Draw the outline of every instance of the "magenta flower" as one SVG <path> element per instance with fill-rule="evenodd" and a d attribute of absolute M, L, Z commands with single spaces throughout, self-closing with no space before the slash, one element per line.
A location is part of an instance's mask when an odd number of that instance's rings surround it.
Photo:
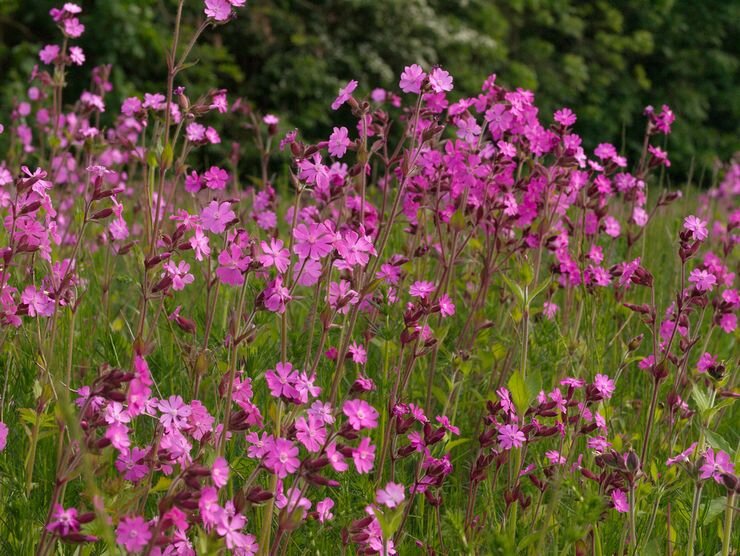
<path fill-rule="evenodd" d="M 359 344 L 356 342 L 352 342 L 348 349 L 353 361 L 358 364 L 364 365 L 367 360 L 367 353 L 363 345 Z"/>
<path fill-rule="evenodd" d="M 316 509 L 320 523 L 324 523 L 332 520 L 334 516 L 331 510 L 334 506 L 334 501 L 330 498 L 327 497 L 316 504 Z"/>
<path fill-rule="evenodd" d="M 45 64 L 49 64 L 53 63 L 55 59 L 59 56 L 61 50 L 58 45 L 47 45 L 40 51 L 39 56 L 40 60 Z"/>
<path fill-rule="evenodd" d="M 358 86 L 358 82 L 354 80 L 350 80 L 344 88 L 340 88 L 338 95 L 331 105 L 332 110 L 336 110 L 344 104 L 351 98 L 352 94 L 357 87 Z"/>
<path fill-rule="evenodd" d="M 228 483 L 229 475 L 229 465 L 226 459 L 222 457 L 218 457 L 213 463 L 211 467 L 211 476 L 213 483 L 217 488 L 221 488 Z"/>
<path fill-rule="evenodd" d="M 353 429 L 357 431 L 367 428 L 372 429 L 377 427 L 379 414 L 372 406 L 363 400 L 359 399 L 347 400 L 343 405 L 342 409 Z"/>
<path fill-rule="evenodd" d="M 347 280 L 342 280 L 338 283 L 334 282 L 330 282 L 327 294 L 327 301 L 332 308 L 343 314 L 348 313 L 351 305 L 354 305 L 359 302 L 360 296 L 355 290 L 351 289 L 351 285 Z"/>
<path fill-rule="evenodd" d="M 185 403 L 180 395 L 172 395 L 166 400 L 160 400 L 157 407 L 161 414 L 159 421 L 163 426 L 166 431 L 180 430 L 186 427 L 188 423 L 187 419 L 191 413 L 191 407 Z"/>
<path fill-rule="evenodd" d="M 0 452 L 4 451 L 7 444 L 7 439 L 9 430 L 7 426 L 4 422 L 0 421 Z"/>
<path fill-rule="evenodd" d="M 668 458 L 665 465 L 669 467 L 679 463 L 688 463 L 691 455 L 694 451 L 698 443 L 694 442 L 685 450 L 675 456 Z"/>
<path fill-rule="evenodd" d="M 439 302 L 440 314 L 444 317 L 454 316 L 456 308 L 452 300 L 448 294 L 444 294 L 439 298 Z"/>
<path fill-rule="evenodd" d="M 399 88 L 405 93 L 421 94 L 421 87 L 426 76 L 426 74 L 420 66 L 416 64 L 409 65 L 411 66 L 406 66 L 400 77 Z"/>
<path fill-rule="evenodd" d="M 264 305 L 267 310 L 280 314 L 285 313 L 286 303 L 292 299 L 290 292 L 287 288 L 283 286 L 282 277 L 278 276 L 277 278 L 268 284 L 264 291 Z"/>
<path fill-rule="evenodd" d="M 212 18 L 218 22 L 223 22 L 228 20 L 231 15 L 232 4 L 227 0 L 205 0 L 205 5 L 204 12 L 206 16 Z"/>
<path fill-rule="evenodd" d="M 401 484 L 390 482 L 382 489 L 376 490 L 376 499 L 377 503 L 387 506 L 389 508 L 394 508 L 400 505 L 405 500 L 405 487 Z"/>
<path fill-rule="evenodd" d="M 106 429 L 105 436 L 111 443 L 113 447 L 120 451 L 127 451 L 130 446 L 130 440 L 128 434 L 129 430 L 127 426 L 121 423 L 113 423 Z"/>
<path fill-rule="evenodd" d="M 251 259 L 243 254 L 242 250 L 236 243 L 232 243 L 226 250 L 220 252 L 218 258 L 219 266 L 216 271 L 217 276 L 222 283 L 234 286 L 241 286 L 244 282 L 244 273 L 248 269 Z"/>
<path fill-rule="evenodd" d="M 593 385 L 594 387 L 601 395 L 603 399 L 610 399 L 612 395 L 616 388 L 615 384 L 607 375 L 601 374 L 597 374 L 594 380 Z"/>
<path fill-rule="evenodd" d="M 498 428 L 498 433 L 497 437 L 502 449 L 509 450 L 512 448 L 520 448 L 527 440 L 523 432 L 515 425 L 511 424 L 512 425 L 503 425 Z"/>
<path fill-rule="evenodd" d="M 227 224 L 236 219 L 236 214 L 230 209 L 230 203 L 226 202 L 220 203 L 214 200 L 210 202 L 208 206 L 204 208 L 200 215 L 203 228 L 213 233 L 220 234 L 224 232 Z"/>
<path fill-rule="evenodd" d="M 179 291 L 184 289 L 185 285 L 192 283 L 194 280 L 193 274 L 189 273 L 190 266 L 186 261 L 181 261 L 176 265 L 174 261 L 170 260 L 163 265 L 166 272 L 172 279 L 172 290 Z"/>
<path fill-rule="evenodd" d="M 734 465 L 729 455 L 725 452 L 720 450 L 716 454 L 712 448 L 708 448 L 704 455 L 705 462 L 701 467 L 699 471 L 699 477 L 705 480 L 711 477 L 716 482 L 722 484 L 721 473 L 734 474 Z"/>
<path fill-rule="evenodd" d="M 276 370 L 268 370 L 265 374 L 265 378 L 271 393 L 275 398 L 284 397 L 289 399 L 293 399 L 298 396 L 298 392 L 295 387 L 295 383 L 298 378 L 298 372 L 294 370 L 290 362 L 280 363 L 276 364 Z"/>
<path fill-rule="evenodd" d="M 206 187 L 213 190 L 224 190 L 229 180 L 229 175 L 227 171 L 214 166 L 210 166 L 212 167 L 204 173 L 203 176 Z"/>
<path fill-rule="evenodd" d="M 409 293 L 412 297 L 419 297 L 425 300 L 429 295 L 435 291 L 435 286 L 433 282 L 425 281 L 416 281 L 410 286 Z"/>
<path fill-rule="evenodd" d="M 693 238 L 699 241 L 702 241 L 708 238 L 707 224 L 706 222 L 693 215 L 689 215 L 684 219 L 683 228 L 692 233 Z"/>
<path fill-rule="evenodd" d="M 554 113 L 554 120 L 558 123 L 566 127 L 573 126 L 576 122 L 577 118 L 575 113 L 571 109 L 564 107 Z"/>
<path fill-rule="evenodd" d="M 455 435 L 459 435 L 460 431 L 458 427 L 452 425 L 448 417 L 444 415 L 436 416 L 436 421 L 446 430 L 451 433 Z"/>
<path fill-rule="evenodd" d="M 80 66 L 84 64 L 86 58 L 84 52 L 82 48 L 78 46 L 72 46 L 69 50 L 70 60 L 76 65 Z"/>
<path fill-rule="evenodd" d="M 264 267 L 268 268 L 273 265 L 280 273 L 284 273 L 288 269 L 290 262 L 290 253 L 287 248 L 283 248 L 284 244 L 282 240 L 272 238 L 269 244 L 263 241 L 260 243 L 263 254 L 258 257 L 259 261 Z"/>
<path fill-rule="evenodd" d="M 348 137 L 348 129 L 345 127 L 334 127 L 329 139 L 328 150 L 331 156 L 338 158 L 342 158 L 346 152 L 347 148 L 350 144 L 350 141 Z"/>
<path fill-rule="evenodd" d="M 47 296 L 44 292 L 32 285 L 28 285 L 24 290 L 21 296 L 21 302 L 28 306 L 28 315 L 32 317 L 38 316 L 49 317 L 54 314 L 55 306 L 55 302 Z"/>
<path fill-rule="evenodd" d="M 143 463 L 145 456 L 149 453 L 149 449 L 143 449 L 134 447 L 130 450 L 120 452 L 115 463 L 116 469 L 122 474 L 124 479 L 131 482 L 136 483 L 145 477 L 148 473 L 149 467 Z"/>
<path fill-rule="evenodd" d="M 55 504 L 52 513 L 51 518 L 46 528 L 50 532 L 54 533 L 61 536 L 66 536 L 72 533 L 80 532 L 80 524 L 77 518 L 78 513 L 76 508 L 72 507 L 65 509 L 61 504 Z"/>
<path fill-rule="evenodd" d="M 323 425 L 323 421 L 313 416 L 309 415 L 308 420 L 304 417 L 300 417 L 295 421 L 296 433 L 296 439 L 304 445 L 309 452 L 315 453 L 320 451 L 326 440 L 327 436 L 326 430 Z"/>
<path fill-rule="evenodd" d="M 195 253 L 196 260 L 201 261 L 210 255 L 209 237 L 204 234 L 202 228 L 196 225 L 193 237 L 190 240 L 190 244 Z"/>
<path fill-rule="evenodd" d="M 432 70 L 429 76 L 429 83 L 431 87 L 436 93 L 440 93 L 453 90 L 453 78 L 447 71 L 437 67 Z"/>
<path fill-rule="evenodd" d="M 705 373 L 712 367 L 718 365 L 718 359 L 710 354 L 709 352 L 704 352 L 697 362 L 697 370 L 701 373 Z"/>
<path fill-rule="evenodd" d="M 706 270 L 694 269 L 690 274 L 688 279 L 690 283 L 694 283 L 697 290 L 701 292 L 706 291 L 711 291 L 717 282 L 716 276 Z"/>
<path fill-rule="evenodd" d="M 625 513 L 629 512 L 629 504 L 627 500 L 626 494 L 622 491 L 617 489 L 613 489 L 611 493 L 611 500 L 614 508 L 617 512 L 621 513 Z"/>
<path fill-rule="evenodd" d="M 152 536 L 148 523 L 140 516 L 135 516 L 131 517 L 126 517 L 122 518 L 116 530 L 116 543 L 130 552 L 138 552 L 144 549 L 149 542 Z"/>
<path fill-rule="evenodd" d="M 293 473 L 298 469 L 300 462 L 298 456 L 299 450 L 291 441 L 281 438 L 275 438 L 266 443 L 267 452 L 264 459 L 264 464 L 267 469 L 274 473 L 281 479 L 282 479 Z"/>
<path fill-rule="evenodd" d="M 302 259 L 310 258 L 316 260 L 326 257 L 333 249 L 333 236 L 324 224 L 317 224 L 312 222 L 308 226 L 305 224 L 299 224 L 293 231 L 293 236 L 295 240 L 293 247 L 294 252 Z"/>
<path fill-rule="evenodd" d="M 357 447 L 353 450 L 352 455 L 356 470 L 361 474 L 369 473 L 374 468 L 375 451 L 376 449 L 368 437 L 363 437 Z"/>
<path fill-rule="evenodd" d="M 325 454 L 329 460 L 330 465 L 334 470 L 338 472 L 342 472 L 346 471 L 349 467 L 345 460 L 344 456 L 338 449 L 335 443 L 333 441 L 326 449 Z"/>

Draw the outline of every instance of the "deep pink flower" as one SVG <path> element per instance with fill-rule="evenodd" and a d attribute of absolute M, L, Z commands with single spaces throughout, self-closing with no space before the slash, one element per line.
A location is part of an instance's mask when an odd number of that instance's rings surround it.
<path fill-rule="evenodd" d="M 611 500 L 614 508 L 617 512 L 621 513 L 625 513 L 629 512 L 629 506 L 626 495 L 623 491 L 617 489 L 613 489 L 611 493 Z"/>
<path fill-rule="evenodd" d="M 146 476 L 149 471 L 149 467 L 143 463 L 145 456 L 149 453 L 149 449 L 145 449 L 134 447 L 130 450 L 120 452 L 116 460 L 115 466 L 118 472 L 122 474 L 124 479 L 131 482 L 136 483 Z"/>
<path fill-rule="evenodd" d="M 213 190 L 224 190 L 229 180 L 229 174 L 227 171 L 212 165 L 203 175 L 206 187 Z"/>
<path fill-rule="evenodd" d="M 166 400 L 160 400 L 157 407 L 161 414 L 159 421 L 163 426 L 166 431 L 181 430 L 187 426 L 187 419 L 191 413 L 191 407 L 185 403 L 180 395 L 172 395 Z"/>
<path fill-rule="evenodd" d="M 327 300 L 330 306 L 340 313 L 345 314 L 349 312 L 350 306 L 358 303 L 360 298 L 359 293 L 352 289 L 350 284 L 347 280 L 342 280 L 338 283 L 334 282 L 330 282 L 327 294 Z"/>
<path fill-rule="evenodd" d="M 423 82 L 426 77 L 426 74 L 420 66 L 416 64 L 414 64 L 405 67 L 401 75 L 399 85 L 400 89 L 405 93 L 410 93 L 421 94 L 421 87 Z"/>
<path fill-rule="evenodd" d="M 194 280 L 193 274 L 189 273 L 190 265 L 184 261 L 180 261 L 177 265 L 174 261 L 170 260 L 164 264 L 164 270 L 167 272 L 162 275 L 168 274 L 172 279 L 172 290 L 179 291 L 184 289 L 185 285 L 192 283 Z"/>
<path fill-rule="evenodd" d="M 287 248 L 283 248 L 283 241 L 281 240 L 272 238 L 269 244 L 263 240 L 261 243 L 262 255 L 260 255 L 258 259 L 263 266 L 267 268 L 274 266 L 280 273 L 284 273 L 288 269 L 290 262 L 290 253 Z"/>
<path fill-rule="evenodd" d="M 615 384 L 607 375 L 601 374 L 597 374 L 594 380 L 593 385 L 595 389 L 599 392 L 604 399 L 609 399 L 612 395 L 616 388 Z"/>
<path fill-rule="evenodd" d="M 78 46 L 72 46 L 69 50 L 70 60 L 76 65 L 80 66 L 84 64 L 86 58 L 84 52 L 82 48 Z"/>
<path fill-rule="evenodd" d="M 459 435 L 460 431 L 458 427 L 452 425 L 448 417 L 444 415 L 436 416 L 436 421 L 446 430 L 455 435 Z"/>
<path fill-rule="evenodd" d="M 694 442 L 685 450 L 675 456 L 668 458 L 665 465 L 669 467 L 679 463 L 685 463 L 689 462 L 689 458 L 693 453 L 698 443 Z"/>
<path fill-rule="evenodd" d="M 194 235 L 190 240 L 190 244 L 195 253 L 196 260 L 201 261 L 210 254 L 209 238 L 203 232 L 201 226 L 195 226 Z"/>
<path fill-rule="evenodd" d="M 277 278 L 268 284 L 264 291 L 264 305 L 267 310 L 280 314 L 285 313 L 286 303 L 292 299 L 292 297 L 288 288 L 284 287 L 282 277 L 278 276 Z"/>
<path fill-rule="evenodd" d="M 24 290 L 21 296 L 21 302 L 28 305 L 28 315 L 32 317 L 38 316 L 49 317 L 54 314 L 55 306 L 55 302 L 50 298 L 41 290 L 32 285 L 28 285 Z"/>
<path fill-rule="evenodd" d="M 352 358 L 353 362 L 364 365 L 367 360 L 367 353 L 364 347 L 356 342 L 354 342 L 349 346 L 348 350 Z"/>
<path fill-rule="evenodd" d="M 236 243 L 232 243 L 229 248 L 221 252 L 218 257 L 219 266 L 216 271 L 217 276 L 222 283 L 234 286 L 241 286 L 244 282 L 244 273 L 248 268 L 251 261 L 250 257 L 243 254 L 242 250 Z"/>
<path fill-rule="evenodd" d="M 734 474 L 734 465 L 729 454 L 721 450 L 716 453 L 712 448 L 708 448 L 704 455 L 705 463 L 701 466 L 699 476 L 701 479 L 705 479 L 713 478 L 715 482 L 722 484 L 721 473 Z"/>
<path fill-rule="evenodd" d="M 281 479 L 282 479 L 293 473 L 298 469 L 300 462 L 298 456 L 299 450 L 291 441 L 281 438 L 275 438 L 266 443 L 267 452 L 265 456 L 264 463 L 265 467 L 274 473 Z"/>
<path fill-rule="evenodd" d="M 571 126 L 576 123 L 577 118 L 575 113 L 567 107 L 564 107 L 554 113 L 554 120 L 562 125 L 567 127 Z"/>
<path fill-rule="evenodd" d="M 377 427 L 379 414 L 372 406 L 363 400 L 359 399 L 345 401 L 342 408 L 343 412 L 347 417 L 349 423 L 353 429 L 357 431 L 368 428 L 372 429 Z"/>
<path fill-rule="evenodd" d="M 227 0 L 205 0 L 205 6 L 204 11 L 206 16 L 212 18 L 216 21 L 221 22 L 227 21 L 231 15 L 232 4 Z"/>
<path fill-rule="evenodd" d="M 316 509 L 320 523 L 324 523 L 332 520 L 334 516 L 331 510 L 334 506 L 334 501 L 330 498 L 327 497 L 316 504 Z"/>
<path fill-rule="evenodd" d="M 694 283 L 697 290 L 700 291 L 711 291 L 717 283 L 717 280 L 715 275 L 703 269 L 694 269 L 690 274 L 688 279 L 690 283 Z"/>
<path fill-rule="evenodd" d="M 113 423 L 106 428 L 105 436 L 111 443 L 113 447 L 120 451 L 127 451 L 130 446 L 130 440 L 128 434 L 129 430 L 127 426 L 121 423 Z"/>
<path fill-rule="evenodd" d="M 508 450 L 512 448 L 520 448 L 526 441 L 526 437 L 522 431 L 515 425 L 511 424 L 512 425 L 503 425 L 498 428 L 498 440 L 504 450 Z"/>
<path fill-rule="evenodd" d="M 331 135 L 329 139 L 328 150 L 331 156 L 338 158 L 342 158 L 346 152 L 347 148 L 350 144 L 350 141 L 348 135 L 348 129 L 345 127 L 334 127 Z"/>
<path fill-rule="evenodd" d="M 296 439 L 304 445 L 308 451 L 314 453 L 319 452 L 327 438 L 326 430 L 323 425 L 323 421 L 313 416 L 309 415 L 308 420 L 304 417 L 300 417 L 295 421 L 296 433 Z"/>
<path fill-rule="evenodd" d="M 706 222 L 693 215 L 689 215 L 684 219 L 683 226 L 684 229 L 691 232 L 694 239 L 701 241 L 705 240 L 708 236 L 707 226 Z"/>
<path fill-rule="evenodd" d="M 440 93 L 453 90 L 453 78 L 447 71 L 437 67 L 432 70 L 429 76 L 429 84 L 436 93 Z"/>
<path fill-rule="evenodd" d="M 369 473 L 373 469 L 376 449 L 368 437 L 363 437 L 357 447 L 353 450 L 352 455 L 356 470 L 361 474 Z"/>
<path fill-rule="evenodd" d="M 217 488 L 221 488 L 228 483 L 229 475 L 229 465 L 226 459 L 222 457 L 218 457 L 213 463 L 211 467 L 211 476 L 213 483 Z"/>
<path fill-rule="evenodd" d="M 116 541 L 118 545 L 123 546 L 128 552 L 138 552 L 144 549 L 150 541 L 152 534 L 146 521 L 142 516 L 134 516 L 132 517 L 126 517 L 122 518 L 116 530 Z"/>
<path fill-rule="evenodd" d="M 290 362 L 281 363 L 276 364 L 276 370 L 268 370 L 265 374 L 265 378 L 271 393 L 275 397 L 284 397 L 290 399 L 298 397 L 298 392 L 295 387 L 295 383 L 298 377 L 298 372 L 294 370 Z"/>
<path fill-rule="evenodd" d="M 7 443 L 7 438 L 9 430 L 7 426 L 4 422 L 0 421 L 0 452 L 4 451 Z"/>
<path fill-rule="evenodd" d="M 358 86 L 358 82 L 354 80 L 350 80 L 344 88 L 340 88 L 338 95 L 331 105 L 332 110 L 336 110 L 344 104 L 351 98 L 352 94 L 357 87 Z"/>
<path fill-rule="evenodd" d="M 203 228 L 213 233 L 220 234 L 224 232 L 227 224 L 235 219 L 236 215 L 231 209 L 230 203 L 226 202 L 219 203 L 215 200 L 209 203 L 202 211 L 200 216 Z"/>
<path fill-rule="evenodd" d="M 54 533 L 61 536 L 65 536 L 71 533 L 79 532 L 80 528 L 80 524 L 77 518 L 78 513 L 76 508 L 72 507 L 65 509 L 61 504 L 55 504 L 52 513 L 51 518 L 46 528 L 50 532 Z"/>
<path fill-rule="evenodd" d="M 440 314 L 444 317 L 454 316 L 456 308 L 452 300 L 448 294 L 443 294 L 439 299 Z"/>
<path fill-rule="evenodd" d="M 390 482 L 382 489 L 376 490 L 376 499 L 377 503 L 387 506 L 389 508 L 394 508 L 402 504 L 405 498 L 405 487 L 401 484 Z"/>
<path fill-rule="evenodd" d="M 419 297 L 425 299 L 434 292 L 436 288 L 433 282 L 425 281 L 416 281 L 410 286 L 409 293 L 412 297 Z"/>
<path fill-rule="evenodd" d="M 333 239 L 332 235 L 324 224 L 317 224 L 312 222 L 308 225 L 301 223 L 293 230 L 293 236 L 295 240 L 293 247 L 294 252 L 302 259 L 310 258 L 317 260 L 327 256 L 333 249 L 332 243 Z"/>

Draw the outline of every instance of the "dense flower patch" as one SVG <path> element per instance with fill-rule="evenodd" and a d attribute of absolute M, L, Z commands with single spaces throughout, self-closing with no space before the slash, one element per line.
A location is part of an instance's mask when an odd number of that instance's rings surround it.
<path fill-rule="evenodd" d="M 5 124 L 10 146 L 0 169 L 3 222 L 0 309 L 4 358 L 29 357 L 36 369 L 32 406 L 0 425 L 0 449 L 9 436 L 26 447 L 24 494 L 42 491 L 46 519 L 33 527 L 36 554 L 53 554 L 59 544 L 106 544 L 132 554 L 275 554 L 314 543 L 317 530 L 334 536 L 345 549 L 364 554 L 500 550 L 540 553 L 549 545 L 609 553 L 640 553 L 661 538 L 681 552 L 693 553 L 699 527 L 708 530 L 706 491 L 713 493 L 711 510 L 725 515 L 717 546 L 728 555 L 738 484 L 736 438 L 725 439 L 717 428 L 736 419 L 735 338 L 740 301 L 736 281 L 740 176 L 737 164 L 668 234 L 680 274 L 666 285 L 651 261 L 646 231 L 681 194 L 651 185 L 652 173 L 671 164 L 664 145 L 675 117 L 668 106 L 648 109 L 643 157 L 631 165 L 613 144 L 599 144 L 591 155 L 575 131 L 578 116 L 568 108 L 540 115 L 531 91 L 504 89 L 492 74 L 475 98 L 454 98 L 454 77 L 444 69 L 409 65 L 399 76 L 399 91 L 375 90 L 365 99 L 355 80 L 340 89 L 330 108 L 356 119 L 356 127 L 335 126 L 327 140 L 308 145 L 297 131 L 280 132 L 280 120 L 219 89 L 194 98 L 180 82 L 198 36 L 236 17 L 245 0 L 204 0 L 204 21 L 193 37 L 173 36 L 165 90 L 127 99 L 118 110 L 106 105 L 109 67 L 93 67 L 91 85 L 70 107 L 63 102 L 65 73 L 85 63 L 85 53 L 73 43 L 84 31 L 81 9 L 71 2 L 51 12 L 63 39 L 42 49 L 27 94 Z M 621 320 L 610 341 L 623 353 L 597 368 L 533 361 L 535 331 L 548 325 L 572 351 L 581 339 L 594 340 L 598 307 L 620 308 Z M 245 186 L 238 143 L 222 162 L 211 157 L 222 142 L 221 122 L 230 119 L 245 124 L 261 162 L 251 185 Z M 76 349 L 101 327 L 123 339 L 126 351 L 113 358 Z M 671 516 L 668 492 L 683 489 L 692 497 L 686 526 L 656 523 L 656 514 Z M 568 525 L 559 512 L 570 492 L 580 493 L 581 525 Z M 54 451 L 52 480 L 39 482 L 38 446 Z M 641 398 L 638 420 L 613 402 L 617 395 Z M 160 367 L 165 351 L 177 362 L 174 370 Z M 495 351 L 489 344 L 494 332 L 504 339 Z M 280 152 L 291 159 L 280 178 Z M 642 390 L 624 394 L 637 381 Z"/>

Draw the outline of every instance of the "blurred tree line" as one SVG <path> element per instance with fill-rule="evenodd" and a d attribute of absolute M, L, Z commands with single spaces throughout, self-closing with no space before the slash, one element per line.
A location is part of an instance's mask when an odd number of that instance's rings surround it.
<path fill-rule="evenodd" d="M 200 63 L 183 75 L 192 95 L 222 86 L 251 100 L 260 110 L 280 114 L 285 126 L 298 126 L 307 138 L 323 136 L 339 116 L 328 109 L 338 87 L 354 77 L 364 93 L 377 86 L 395 89 L 403 66 L 415 62 L 427 67 L 440 63 L 454 75 L 457 93 L 475 94 L 487 74 L 497 73 L 500 84 L 534 89 L 546 122 L 554 109 L 568 105 L 580 116 L 576 127 L 591 150 L 600 141 L 610 140 L 633 156 L 641 142 L 644 106 L 670 104 L 678 118 L 667 146 L 674 163 L 670 173 L 674 181 L 685 179 L 691 165 L 699 172 L 740 149 L 738 126 L 740 122 L 739 64 L 740 2 L 733 0 L 370 0 L 250 0 L 235 22 L 207 32 L 194 53 Z M 70 100 L 88 85 L 89 64 L 113 63 L 113 103 L 131 94 L 161 90 L 165 78 L 164 54 L 173 26 L 175 0 L 81 0 L 87 31 L 79 42 L 87 54 L 87 66 L 70 70 Z M 47 11 L 63 0 L 0 0 L 0 103 L 5 111 L 23 91 L 40 46 L 59 39 Z M 193 30 L 202 14 L 202 0 L 186 0 L 186 29 Z"/>

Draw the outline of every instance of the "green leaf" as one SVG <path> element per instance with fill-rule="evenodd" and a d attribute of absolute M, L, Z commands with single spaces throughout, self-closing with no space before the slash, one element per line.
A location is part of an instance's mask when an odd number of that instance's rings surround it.
<path fill-rule="evenodd" d="M 695 384 L 692 390 L 691 395 L 696 403 L 700 413 L 704 413 L 706 411 L 711 407 L 711 403 L 708 396 L 703 390 L 699 384 Z"/>
<path fill-rule="evenodd" d="M 731 447 L 729 443 L 720 435 L 708 429 L 705 429 L 704 432 L 706 438 L 708 442 L 712 447 L 712 448 L 722 450 L 728 454 L 733 455 L 735 450 Z"/>
<path fill-rule="evenodd" d="M 503 273 L 501 273 L 502 278 L 506 284 L 519 301 L 520 305 L 524 306 L 525 300 L 525 295 L 523 289 L 519 285 L 515 283 Z"/>
<path fill-rule="evenodd" d="M 511 393 L 513 402 L 520 414 L 524 414 L 529 404 L 529 395 L 527 385 L 521 371 L 516 371 L 511 376 L 507 384 L 508 389 Z"/>
<path fill-rule="evenodd" d="M 710 501 L 700 514 L 704 513 L 704 518 L 702 524 L 705 526 L 711 523 L 724 512 L 727 504 L 727 500 L 725 496 L 714 499 Z"/>

